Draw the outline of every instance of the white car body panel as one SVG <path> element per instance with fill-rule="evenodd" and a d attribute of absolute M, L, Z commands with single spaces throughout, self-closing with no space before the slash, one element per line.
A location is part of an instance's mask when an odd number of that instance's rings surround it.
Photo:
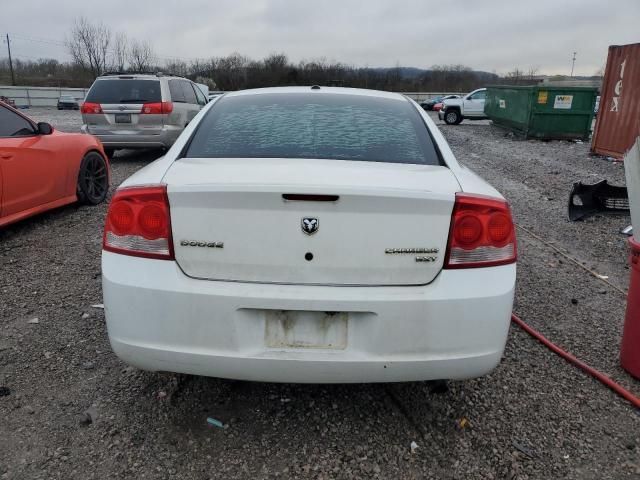
<path fill-rule="evenodd" d="M 479 176 L 474 171 L 464 166 L 456 172 L 456 176 L 463 192 L 471 192 L 496 198 L 502 198 L 501 194 L 493 187 L 489 185 Z"/>
<path fill-rule="evenodd" d="M 499 363 L 507 337 L 515 285 L 516 265 L 453 270 L 441 269 L 455 193 L 461 191 L 501 198 L 498 192 L 468 169 L 459 165 L 437 126 L 416 103 L 397 94 L 322 87 L 324 93 L 380 96 L 412 103 L 426 123 L 447 167 L 329 160 L 265 159 L 176 159 L 204 115 L 216 104 L 212 102 L 191 122 L 166 155 L 126 180 L 121 187 L 167 183 L 176 261 L 146 259 L 106 252 L 102 256 L 104 305 L 110 341 L 116 354 L 129 364 L 145 369 L 260 381 L 308 383 L 384 382 L 473 378 L 488 373 Z M 438 260 L 431 264 L 415 262 L 414 255 L 385 255 L 384 248 L 417 248 L 438 247 Z M 338 203 L 286 205 L 282 193 L 341 195 Z M 224 241 L 224 248 L 207 251 L 180 245 L 181 240 Z M 307 237 L 300 230 L 300 218 L 308 214 L 320 218 L 320 230 Z M 301 86 L 227 93 L 224 97 L 279 92 L 301 92 Z M 303 260 L 306 251 L 320 252 L 313 262 Z M 343 210 L 334 209 L 343 201 Z"/>
<path fill-rule="evenodd" d="M 430 283 L 442 268 L 455 193 L 460 188 L 456 178 L 447 167 L 373 162 L 296 159 L 182 159 L 172 165 L 165 177 L 171 209 L 176 260 L 185 273 L 196 278 L 273 283 L 348 285 L 412 285 Z M 307 202 L 285 201 L 282 194 L 336 194 L 340 199 L 333 202 Z M 414 255 L 384 253 L 387 248 L 422 248 L 429 251 L 429 262 L 417 263 Z M 311 235 L 305 234 L 301 227 L 302 218 L 314 218 L 320 221 L 318 231 Z M 224 249 L 196 248 L 182 241 L 223 242 Z M 315 257 L 311 262 L 304 258 L 308 251 Z"/>
<path fill-rule="evenodd" d="M 474 92 L 464 98 L 464 115 L 468 117 L 481 117 L 485 116 L 484 112 L 485 98 L 477 99 L 473 98 Z"/>
<path fill-rule="evenodd" d="M 257 381 L 307 383 L 343 383 L 386 382 L 473 378 L 488 373 L 499 363 L 507 339 L 514 288 L 515 265 L 465 270 L 443 270 L 436 280 L 427 286 L 403 287 L 342 287 L 259 284 L 197 280 L 185 276 L 175 262 L 143 259 L 103 252 L 103 291 L 109 336 L 114 352 L 127 363 L 146 370 L 178 372 L 209 376 Z M 346 349 L 267 347 L 266 313 L 283 311 L 346 312 L 349 318 Z"/>

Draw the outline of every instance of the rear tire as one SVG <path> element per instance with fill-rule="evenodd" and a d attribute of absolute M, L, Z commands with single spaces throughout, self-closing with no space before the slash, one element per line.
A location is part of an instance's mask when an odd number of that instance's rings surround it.
<path fill-rule="evenodd" d="M 104 201 L 108 193 L 109 185 L 107 163 L 104 157 L 97 152 L 93 151 L 86 154 L 81 163 L 78 179 L 77 190 L 78 200 L 82 203 L 90 205 L 96 205 Z"/>
<path fill-rule="evenodd" d="M 455 125 L 459 124 L 462 120 L 462 117 L 458 111 L 454 109 L 449 109 L 451 110 L 447 110 L 444 114 L 444 118 L 445 122 L 449 125 Z"/>

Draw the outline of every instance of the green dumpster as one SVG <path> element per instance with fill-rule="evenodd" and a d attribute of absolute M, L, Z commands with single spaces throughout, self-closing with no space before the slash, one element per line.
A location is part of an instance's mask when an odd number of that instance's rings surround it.
<path fill-rule="evenodd" d="M 497 125 L 510 130 L 527 138 L 552 139 L 588 139 L 591 130 L 597 91 L 595 87 L 571 87 L 537 85 L 533 86 L 488 86 L 484 110 L 486 115 Z"/>

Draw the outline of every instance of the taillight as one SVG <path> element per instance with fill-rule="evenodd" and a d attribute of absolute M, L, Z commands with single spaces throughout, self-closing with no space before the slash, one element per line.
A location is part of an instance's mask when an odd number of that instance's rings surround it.
<path fill-rule="evenodd" d="M 81 113 L 84 114 L 99 114 L 103 113 L 101 106 L 102 105 L 98 103 L 84 102 L 81 107 Z"/>
<path fill-rule="evenodd" d="M 173 111 L 173 102 L 156 102 L 154 103 L 144 103 L 141 109 L 141 114 L 167 114 Z"/>
<path fill-rule="evenodd" d="M 453 211 L 444 268 L 468 268 L 494 266 L 514 263 L 517 257 L 515 228 L 512 219 L 509 207 L 506 201 L 490 197 L 458 193 Z"/>
<path fill-rule="evenodd" d="M 165 185 L 155 185 L 151 186 L 131 187 L 117 190 L 111 201 L 107 215 L 103 239 L 103 249 L 115 253 L 157 259 L 174 260 L 174 255 L 171 229 L 169 204 Z"/>

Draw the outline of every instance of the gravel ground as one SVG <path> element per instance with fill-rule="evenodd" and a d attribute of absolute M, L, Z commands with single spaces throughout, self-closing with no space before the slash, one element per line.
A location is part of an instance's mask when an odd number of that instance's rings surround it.
<path fill-rule="evenodd" d="M 0 397 L 0 478 L 304 478 L 573 479 L 640 478 L 640 415 L 621 399 L 545 349 L 516 327 L 512 328 L 503 362 L 491 375 L 471 381 L 451 382 L 448 392 L 436 393 L 428 384 L 311 386 L 250 383 L 142 372 L 123 365 L 109 349 L 102 310 L 90 306 L 101 302 L 99 253 L 105 204 L 95 208 L 71 206 L 27 220 L 0 232 L 0 387 L 8 388 L 11 394 Z M 458 158 L 499 188 L 511 202 L 518 223 L 548 243 L 519 230 L 519 276 L 515 311 L 547 336 L 640 395 L 640 386 L 618 366 L 618 348 L 625 303 L 617 288 L 627 288 L 626 242 L 617 229 L 630 223 L 628 217 L 599 217 L 573 224 L 566 221 L 566 200 L 572 181 L 607 178 L 619 184 L 624 179 L 623 167 L 588 155 L 588 145 L 565 142 L 528 142 L 504 136 L 504 132 L 486 123 L 465 122 L 451 127 L 438 122 Z M 126 152 L 112 160 L 114 186 L 154 158 L 156 154 Z M 26 113 L 64 130 L 78 131 L 79 113 L 32 109 Z M 608 278 L 613 286 L 607 285 L 553 250 L 548 242 Z M 224 430 L 206 425 L 208 415 L 226 423 Z M 419 446 L 412 454 L 411 441 Z"/>
<path fill-rule="evenodd" d="M 75 133 L 79 132 L 82 124 L 82 119 L 80 111 L 66 110 L 58 110 L 54 108 L 35 107 L 21 111 L 36 121 L 45 121 L 50 123 L 57 129 L 62 131 Z"/>

